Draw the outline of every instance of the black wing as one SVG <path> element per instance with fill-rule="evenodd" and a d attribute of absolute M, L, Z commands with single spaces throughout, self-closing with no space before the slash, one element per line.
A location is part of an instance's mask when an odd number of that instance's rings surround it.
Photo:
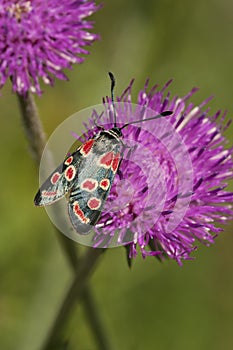
<path fill-rule="evenodd" d="M 71 190 L 69 199 L 68 210 L 72 224 L 76 231 L 81 234 L 88 234 L 89 232 L 98 221 L 111 188 L 120 160 L 120 153 L 111 152 L 109 153 L 112 158 L 111 163 L 108 168 L 102 167 L 99 166 L 98 161 L 94 154 L 87 159 L 83 169 L 79 176 L 79 180 L 74 185 Z"/>
<path fill-rule="evenodd" d="M 82 146 L 64 160 L 64 162 L 59 165 L 55 170 L 48 178 L 41 187 L 37 193 L 35 197 L 34 202 L 36 206 L 43 206 L 51 204 L 55 202 L 61 198 L 71 189 L 74 184 L 76 180 L 80 165 L 83 159 L 83 157 L 80 151 Z"/>

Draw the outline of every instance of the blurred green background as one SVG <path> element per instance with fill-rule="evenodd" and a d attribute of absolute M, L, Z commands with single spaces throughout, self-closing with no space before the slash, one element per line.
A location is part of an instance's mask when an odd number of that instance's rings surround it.
<path fill-rule="evenodd" d="M 100 32 L 102 39 L 91 47 L 91 53 L 83 64 L 68 72 L 70 82 L 57 81 L 54 88 L 44 86 L 44 95 L 36 100 L 47 136 L 68 116 L 83 108 L 100 103 L 103 96 L 109 93 L 108 70 L 113 71 L 117 78 L 117 90 L 120 94 L 132 77 L 136 78 L 134 92 L 142 87 L 146 78 L 151 77 L 151 83 L 157 83 L 161 86 L 171 78 L 175 78 L 171 88 L 172 94 L 184 96 L 194 85 L 202 88 L 191 100 L 198 103 L 212 94 L 216 98 L 210 103 L 212 112 L 218 109 L 227 109 L 229 118 L 233 115 L 232 95 L 233 91 L 233 3 L 229 0 L 184 1 L 160 0 L 153 1 L 131 0 L 107 0 L 103 8 L 91 18 L 96 21 L 94 32 Z M 134 262 L 132 270 L 127 268 L 124 249 L 110 249 L 101 260 L 92 278 L 91 283 L 103 322 L 116 349 L 133 350 L 155 348 L 160 350 L 171 349 L 176 350 L 233 349 L 233 236 L 232 232 L 233 224 L 229 223 L 211 248 L 201 247 L 195 254 L 196 260 L 184 262 L 184 267 L 179 267 L 174 261 L 167 261 L 161 264 L 153 258 L 143 259 L 139 256 Z M 0 269 L 1 273 L 0 288 L 0 350 L 38 350 L 43 341 L 71 278 L 71 272 L 63 255 L 45 211 L 33 207 L 33 199 L 38 186 L 38 171 L 31 158 L 21 125 L 16 96 L 11 93 L 11 88 L 9 83 L 3 90 L 0 98 L 1 110 L 1 200 Z M 70 341 L 69 349 L 96 350 L 92 335 L 88 328 L 84 309 L 79 304 L 65 332 Z M 227 134 L 231 144 L 233 127 Z"/>

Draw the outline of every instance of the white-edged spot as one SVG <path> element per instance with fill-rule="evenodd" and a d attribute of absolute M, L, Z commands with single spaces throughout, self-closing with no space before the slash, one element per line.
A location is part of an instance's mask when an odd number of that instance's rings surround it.
<path fill-rule="evenodd" d="M 76 170 L 74 166 L 72 165 L 70 165 L 70 167 L 69 165 L 65 171 L 64 175 L 66 180 L 68 181 L 72 181 L 74 179 L 76 172 Z"/>
<path fill-rule="evenodd" d="M 81 146 L 80 151 L 80 153 L 85 157 L 91 152 L 93 145 L 95 141 L 94 139 L 91 139 L 87 141 Z"/>
<path fill-rule="evenodd" d="M 114 155 L 114 159 L 113 159 L 111 167 L 114 174 L 115 172 L 116 174 L 119 165 L 120 159 L 120 153 L 118 153 Z"/>
<path fill-rule="evenodd" d="M 55 185 L 59 179 L 60 179 L 61 175 L 59 172 L 55 172 L 52 176 L 50 180 L 53 185 Z"/>
<path fill-rule="evenodd" d="M 73 156 L 71 156 L 67 158 L 64 163 L 66 165 L 70 165 L 71 164 L 73 160 Z"/>
<path fill-rule="evenodd" d="M 107 153 L 100 158 L 99 163 L 100 166 L 105 168 L 108 169 L 111 167 L 114 157 L 114 153 L 113 152 L 109 152 Z"/>
<path fill-rule="evenodd" d="M 89 218 L 85 217 L 84 213 L 80 208 L 79 204 L 76 200 L 73 204 L 73 210 L 74 214 L 78 217 L 81 222 L 85 224 L 88 224 L 89 220 L 90 222 Z"/>
<path fill-rule="evenodd" d="M 88 207 L 92 210 L 96 210 L 100 208 L 99 207 L 101 206 L 101 200 L 95 197 L 91 197 L 88 201 L 87 203 Z"/>
<path fill-rule="evenodd" d="M 101 180 L 99 184 L 99 185 L 102 189 L 106 191 L 106 189 L 107 191 L 110 185 L 110 183 L 109 179 L 105 178 Z"/>
<path fill-rule="evenodd" d="M 81 184 L 80 187 L 83 191 L 84 190 L 90 192 L 94 191 L 98 186 L 98 181 L 94 179 L 90 178 L 85 179 Z"/>

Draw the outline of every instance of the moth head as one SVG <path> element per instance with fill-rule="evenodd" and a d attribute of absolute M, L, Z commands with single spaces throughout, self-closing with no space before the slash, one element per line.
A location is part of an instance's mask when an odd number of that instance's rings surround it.
<path fill-rule="evenodd" d="M 110 134 L 116 137 L 122 137 L 122 133 L 120 128 L 115 127 L 109 130 L 109 132 Z"/>

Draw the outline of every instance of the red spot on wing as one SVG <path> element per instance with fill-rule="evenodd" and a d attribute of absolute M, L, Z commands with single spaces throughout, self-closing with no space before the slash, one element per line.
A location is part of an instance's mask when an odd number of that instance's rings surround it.
<path fill-rule="evenodd" d="M 73 156 L 71 156 L 67 158 L 64 163 L 66 164 L 64 165 L 70 165 L 71 164 L 73 160 Z"/>
<path fill-rule="evenodd" d="M 101 204 L 101 200 L 95 197 L 93 197 L 89 199 L 87 205 L 88 203 L 88 207 L 93 210 L 97 210 L 100 206 Z"/>
<path fill-rule="evenodd" d="M 65 174 L 64 174 L 67 181 L 70 181 L 74 179 L 76 172 L 75 167 L 72 165 L 71 165 L 65 170 Z"/>
<path fill-rule="evenodd" d="M 86 157 L 90 152 L 92 148 L 95 141 L 96 140 L 91 139 L 87 141 L 81 146 L 80 151 L 81 154 Z"/>
<path fill-rule="evenodd" d="M 100 158 L 100 166 L 102 166 L 106 168 L 110 168 L 113 160 L 114 158 L 114 153 L 112 152 L 108 152 L 110 153 L 107 153 L 103 156 Z"/>
<path fill-rule="evenodd" d="M 50 181 L 51 181 L 52 184 L 56 184 L 59 179 L 61 175 L 59 172 L 55 172 L 52 176 Z"/>
<path fill-rule="evenodd" d="M 110 184 L 110 183 L 109 179 L 104 179 L 100 181 L 100 187 L 105 190 L 107 190 L 109 188 Z"/>
<path fill-rule="evenodd" d="M 73 210 L 74 214 L 78 217 L 81 222 L 87 224 L 89 222 L 89 218 L 86 218 L 83 211 L 81 210 L 77 201 L 73 203 Z"/>
<path fill-rule="evenodd" d="M 115 174 L 117 170 L 119 165 L 120 159 L 120 153 L 116 153 L 118 154 L 115 154 L 111 167 L 112 167 L 112 170 Z"/>
<path fill-rule="evenodd" d="M 49 197 L 56 196 L 57 192 L 55 191 L 44 191 L 46 190 L 42 191 L 42 196 Z"/>
<path fill-rule="evenodd" d="M 98 184 L 98 182 L 94 179 L 86 179 L 86 181 L 85 179 L 81 185 L 81 188 L 85 190 L 90 191 L 90 192 L 95 190 L 97 188 Z"/>

